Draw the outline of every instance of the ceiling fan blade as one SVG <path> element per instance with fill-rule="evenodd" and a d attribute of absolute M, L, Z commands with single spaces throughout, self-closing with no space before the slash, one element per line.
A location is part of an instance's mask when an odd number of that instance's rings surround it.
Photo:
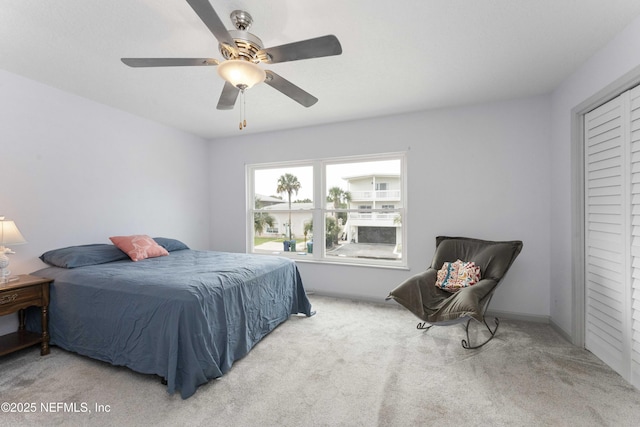
<path fill-rule="evenodd" d="M 228 110 L 233 109 L 237 99 L 239 93 L 239 89 L 234 86 L 230 83 L 225 81 L 225 84 L 222 91 L 217 107 L 218 110 Z"/>
<path fill-rule="evenodd" d="M 264 82 L 305 107 L 309 107 L 315 104 L 318 100 L 318 99 L 280 76 L 269 70 L 265 70 L 267 77 Z"/>
<path fill-rule="evenodd" d="M 335 35 L 328 35 L 315 38 L 264 49 L 260 50 L 257 54 L 263 62 L 270 63 L 278 63 L 320 57 L 338 55 L 342 53 L 341 44 Z"/>
<path fill-rule="evenodd" d="M 220 43 L 225 43 L 235 50 L 236 46 L 233 39 L 208 0 L 186 0 L 187 2 Z"/>
<path fill-rule="evenodd" d="M 158 67 L 181 66 L 212 66 L 220 64 L 218 60 L 211 58 L 121 58 L 121 61 L 125 64 L 131 67 Z"/>

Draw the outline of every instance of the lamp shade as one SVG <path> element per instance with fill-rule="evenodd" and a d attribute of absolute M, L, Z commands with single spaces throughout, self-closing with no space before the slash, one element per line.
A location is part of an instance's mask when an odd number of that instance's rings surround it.
<path fill-rule="evenodd" d="M 218 65 L 217 70 L 218 74 L 225 80 L 234 86 L 240 89 L 247 89 L 265 80 L 266 76 L 265 71 L 256 64 L 245 60 L 227 60 Z"/>
<path fill-rule="evenodd" d="M 26 241 L 22 235 L 13 221 L 9 220 L 5 220 L 4 217 L 0 217 L 0 246 L 19 244 L 26 243 Z"/>

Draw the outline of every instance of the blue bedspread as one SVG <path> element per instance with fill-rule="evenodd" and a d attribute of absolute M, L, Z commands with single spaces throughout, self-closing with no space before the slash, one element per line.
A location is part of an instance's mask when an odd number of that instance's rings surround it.
<path fill-rule="evenodd" d="M 311 308 L 295 263 L 287 258 L 255 255 L 189 250 L 180 250 L 166 256 L 134 262 L 126 260 L 70 269 L 49 267 L 31 274 L 55 279 L 50 289 L 49 324 L 51 343 L 65 349 L 113 364 L 126 366 L 140 373 L 160 375 L 166 379 L 169 394 L 179 390 L 183 399 L 191 396 L 198 386 L 227 372 L 235 361 L 247 354 L 255 344 L 292 314 L 302 313 L 311 316 Z M 39 319 L 37 315 L 28 318 L 30 328 L 38 328 Z"/>

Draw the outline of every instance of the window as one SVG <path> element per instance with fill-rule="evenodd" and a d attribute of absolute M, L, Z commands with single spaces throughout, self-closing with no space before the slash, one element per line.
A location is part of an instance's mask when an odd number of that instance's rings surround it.
<path fill-rule="evenodd" d="M 291 257 L 306 261 L 402 266 L 406 266 L 406 254 L 403 243 L 406 239 L 406 225 L 405 158 L 403 153 L 371 156 L 325 159 L 303 162 L 248 165 L 247 170 L 248 230 L 248 251 L 253 253 L 274 254 Z"/>

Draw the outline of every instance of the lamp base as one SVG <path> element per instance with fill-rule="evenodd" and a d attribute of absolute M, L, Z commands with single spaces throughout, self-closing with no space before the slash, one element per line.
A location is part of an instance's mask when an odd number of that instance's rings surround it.
<path fill-rule="evenodd" d="M 0 246 L 0 284 L 4 284 L 16 281 L 20 279 L 17 276 L 11 277 L 11 271 L 7 268 L 9 264 L 9 259 L 5 253 L 13 253 L 8 251 L 2 246 Z"/>
<path fill-rule="evenodd" d="M 0 283 L 4 283 L 3 280 L 9 276 L 11 272 L 7 269 L 7 268 L 9 264 L 9 259 L 6 254 L 4 250 L 3 250 L 1 251 L 0 252 Z"/>

